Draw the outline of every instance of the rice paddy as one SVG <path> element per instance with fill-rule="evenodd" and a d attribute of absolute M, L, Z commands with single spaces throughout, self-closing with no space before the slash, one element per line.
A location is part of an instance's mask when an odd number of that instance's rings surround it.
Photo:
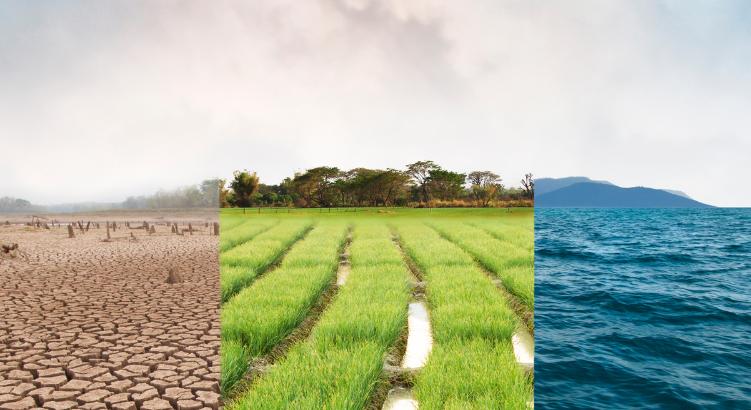
<path fill-rule="evenodd" d="M 464 408 L 527 408 L 532 405 L 533 377 L 528 365 L 517 359 L 519 337 L 530 331 L 513 306 L 521 300 L 526 310 L 533 311 L 532 238 L 532 209 L 475 209 L 459 210 L 369 209 L 357 210 L 296 210 L 283 214 L 257 213 L 243 215 L 232 209 L 222 213 L 222 243 L 221 264 L 222 312 L 221 384 L 224 406 L 229 409 L 341 409 L 388 408 L 398 394 L 422 409 Z M 418 360 L 404 356 L 408 345 L 410 350 L 420 352 Z M 431 335 L 417 335 L 416 329 Z"/>

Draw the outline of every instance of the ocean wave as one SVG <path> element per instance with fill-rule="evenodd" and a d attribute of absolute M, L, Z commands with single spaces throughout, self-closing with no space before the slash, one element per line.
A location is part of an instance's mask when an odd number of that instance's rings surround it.
<path fill-rule="evenodd" d="M 535 291 L 536 295 L 536 324 L 535 405 L 543 409 L 719 408 L 751 408 L 751 388 L 747 382 L 751 369 L 751 253 L 751 210 L 714 209 L 688 212 L 680 210 L 588 210 L 536 209 Z"/>

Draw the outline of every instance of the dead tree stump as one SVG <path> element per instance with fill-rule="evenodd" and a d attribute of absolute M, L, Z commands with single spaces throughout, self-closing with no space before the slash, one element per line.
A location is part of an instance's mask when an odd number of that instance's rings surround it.
<path fill-rule="evenodd" d="M 169 269 L 167 278 L 166 283 L 171 284 L 183 283 L 184 281 L 182 275 L 178 273 L 175 269 Z"/>
<path fill-rule="evenodd" d="M 108 242 L 110 239 L 111 241 L 110 230 L 110 225 L 108 221 L 106 223 L 106 232 Z"/>
<path fill-rule="evenodd" d="M 68 232 L 69 238 L 74 238 L 75 236 L 74 229 L 73 231 L 73 227 L 70 223 L 68 226 Z"/>
<path fill-rule="evenodd" d="M 6 245 L 4 244 L 1 246 L 2 252 L 7 254 L 10 253 L 10 252 L 18 249 L 18 245 L 17 243 L 13 243 L 13 244 Z"/>

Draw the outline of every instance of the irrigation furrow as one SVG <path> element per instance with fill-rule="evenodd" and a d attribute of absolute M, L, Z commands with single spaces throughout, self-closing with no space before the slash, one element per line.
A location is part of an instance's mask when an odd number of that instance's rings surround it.
<path fill-rule="evenodd" d="M 345 240 L 347 230 L 345 225 L 333 223 L 329 224 L 320 223 L 304 239 L 291 248 L 276 267 L 265 274 L 251 286 L 245 288 L 224 305 L 221 313 L 223 346 L 229 346 L 232 351 L 223 352 L 222 386 L 225 392 L 246 372 L 248 364 L 253 360 L 268 354 L 303 322 L 335 279 L 338 262 Z M 233 364 L 239 368 L 225 367 L 225 362 Z M 235 360 L 235 356 L 242 356 L 244 360 Z"/>
<path fill-rule="evenodd" d="M 425 276 L 435 344 L 427 365 L 417 374 L 413 390 L 421 408 L 525 408 L 532 395 L 532 378 L 517 361 L 513 349 L 512 339 L 521 322 L 473 258 L 458 246 L 442 237 L 434 230 L 422 224 L 404 225 L 398 228 L 406 252 L 413 259 Z"/>
<path fill-rule="evenodd" d="M 352 233 L 350 228 L 344 250 L 340 257 L 339 267 L 338 267 L 336 279 L 336 286 L 342 286 L 345 284 L 348 277 L 351 272 L 351 265 L 349 259 L 349 248 L 351 244 L 352 238 Z"/>
<path fill-rule="evenodd" d="M 415 263 L 403 249 L 397 233 L 392 229 L 393 240 L 410 272 L 413 284 L 412 296 L 408 308 L 408 323 L 399 340 L 387 357 L 387 361 L 384 366 L 384 371 L 387 376 L 373 396 L 369 408 L 387 410 L 406 409 L 417 409 L 418 403 L 412 391 L 414 372 L 422 368 L 427 362 L 433 343 L 430 322 L 424 294 L 424 276 Z"/>
<path fill-rule="evenodd" d="M 306 340 L 293 346 L 285 357 L 255 382 L 244 396 L 227 407 L 233 409 L 316 408 L 359 409 L 366 405 L 374 385 L 382 374 L 384 356 L 397 339 L 406 321 L 406 307 L 409 299 L 408 272 L 396 248 L 389 238 L 388 230 L 377 225 L 355 228 L 350 251 L 351 273 Z"/>

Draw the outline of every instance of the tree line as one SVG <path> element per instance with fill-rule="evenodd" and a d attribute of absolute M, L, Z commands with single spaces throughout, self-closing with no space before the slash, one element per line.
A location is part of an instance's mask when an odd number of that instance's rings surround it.
<path fill-rule="evenodd" d="M 13 197 L 0 197 L 0 213 L 59 212 L 90 212 L 114 209 L 172 209 L 195 208 L 217 208 L 219 204 L 219 194 L 222 189 L 224 181 L 220 179 L 207 179 L 198 184 L 191 185 L 171 190 L 160 190 L 151 195 L 131 196 L 121 202 L 84 202 L 48 205 L 36 205 L 27 200 Z"/>
<path fill-rule="evenodd" d="M 175 209 L 186 208 L 214 208 L 219 206 L 219 194 L 224 182 L 220 179 L 207 179 L 198 184 L 186 186 L 172 190 L 160 190 L 151 195 L 129 197 L 120 205 L 124 209 L 167 209 L 171 208 Z"/>
<path fill-rule="evenodd" d="M 9 197 L 0 197 L 0 212 L 29 212 L 34 211 L 40 209 L 27 200 L 19 198 Z"/>
<path fill-rule="evenodd" d="M 231 180 L 220 182 L 219 202 L 222 207 L 357 207 L 382 206 L 452 207 L 533 206 L 534 181 L 530 172 L 520 181 L 521 187 L 508 187 L 504 185 L 501 176 L 491 171 L 474 171 L 463 173 L 445 169 L 432 161 L 419 161 L 408 165 L 403 170 L 358 168 L 346 170 L 328 166 L 317 167 L 284 179 L 281 183 L 274 185 L 262 183 L 256 173 L 245 170 L 235 171 Z"/>

